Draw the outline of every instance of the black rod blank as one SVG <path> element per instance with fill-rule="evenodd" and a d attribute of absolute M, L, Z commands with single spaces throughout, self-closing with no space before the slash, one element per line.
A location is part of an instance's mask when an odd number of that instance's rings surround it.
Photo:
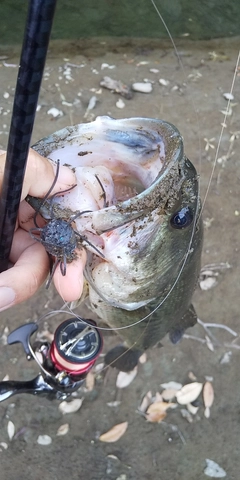
<path fill-rule="evenodd" d="M 21 55 L 16 87 L 8 143 L 6 161 L 0 200 L 0 273 L 8 268 L 8 262 L 17 218 L 27 160 L 38 100 L 47 52 L 55 8 L 57 0 L 30 0 Z"/>

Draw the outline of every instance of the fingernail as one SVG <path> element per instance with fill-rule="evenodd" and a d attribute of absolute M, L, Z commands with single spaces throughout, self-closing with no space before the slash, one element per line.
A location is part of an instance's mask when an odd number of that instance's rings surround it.
<path fill-rule="evenodd" d="M 14 302 L 16 295 L 13 289 L 9 287 L 0 287 L 0 311 L 2 311 L 6 309 L 11 306 L 12 303 Z"/>

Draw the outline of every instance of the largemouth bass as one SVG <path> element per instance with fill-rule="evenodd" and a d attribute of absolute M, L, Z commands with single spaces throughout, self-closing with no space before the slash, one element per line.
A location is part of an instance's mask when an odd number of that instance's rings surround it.
<path fill-rule="evenodd" d="M 88 257 L 84 272 L 90 308 L 113 329 L 119 332 L 125 343 L 107 354 L 106 363 L 112 363 L 122 370 L 130 370 L 136 363 L 142 351 L 153 346 L 168 333 L 173 343 L 177 343 L 186 328 L 195 325 L 196 316 L 191 300 L 199 274 L 203 235 L 198 188 L 198 180 L 195 168 L 184 154 L 182 137 L 174 126 L 164 121 L 145 118 L 134 118 L 117 120 L 107 117 L 98 117 L 94 122 L 68 127 L 40 141 L 33 148 L 56 163 L 57 159 L 74 169 L 77 179 L 77 186 L 64 195 L 47 199 L 43 204 L 38 200 L 29 197 L 28 202 L 48 220 L 62 219 L 74 223 L 73 227 L 77 233 L 77 245 L 87 249 Z M 72 261 L 75 255 L 69 254 L 65 261 Z M 128 353 L 118 361 L 117 356 Z"/>

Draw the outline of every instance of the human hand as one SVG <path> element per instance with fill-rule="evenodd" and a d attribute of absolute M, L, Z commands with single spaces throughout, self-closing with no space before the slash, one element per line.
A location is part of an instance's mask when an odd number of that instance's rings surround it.
<path fill-rule="evenodd" d="M 55 167 L 46 159 L 31 149 L 29 153 L 18 215 L 10 256 L 10 261 L 13 266 L 0 274 L 0 311 L 4 310 L 25 300 L 32 296 L 42 284 L 49 274 L 49 258 L 42 244 L 30 237 L 29 230 L 35 226 L 33 220 L 34 212 L 24 199 L 29 194 L 33 196 L 43 198 L 50 188 L 53 183 L 55 176 Z M 66 301 L 71 301 L 76 300 L 81 296 L 83 285 L 83 269 L 86 262 L 86 255 L 85 250 L 77 250 L 77 258 L 72 263 L 67 265 L 66 276 L 62 276 L 59 266 L 57 268 L 53 279 L 56 287 L 61 297 Z M 72 170 L 64 166 L 60 166 L 59 175 L 51 195 L 71 187 L 75 184 L 75 176 Z M 2 185 L 6 153 L 0 150 L 0 187 Z"/>

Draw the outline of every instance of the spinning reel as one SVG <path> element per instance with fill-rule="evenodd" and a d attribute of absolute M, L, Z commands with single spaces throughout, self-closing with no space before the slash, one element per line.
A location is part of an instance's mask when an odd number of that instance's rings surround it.
<path fill-rule="evenodd" d="M 37 363 L 40 369 L 40 373 L 33 379 L 29 381 L 4 381 L 0 382 L 0 402 L 16 394 L 22 393 L 26 393 L 45 396 L 51 399 L 55 398 L 63 400 L 82 385 L 87 374 L 97 360 L 102 348 L 103 341 L 94 321 L 87 319 L 73 318 L 67 320 L 60 324 L 55 332 L 53 342 L 36 343 L 33 347 L 30 342 L 30 338 L 37 330 L 39 326 L 35 323 L 29 323 L 21 326 L 9 334 L 7 341 L 9 345 L 17 343 L 22 344 L 28 360 L 34 359 Z"/>

